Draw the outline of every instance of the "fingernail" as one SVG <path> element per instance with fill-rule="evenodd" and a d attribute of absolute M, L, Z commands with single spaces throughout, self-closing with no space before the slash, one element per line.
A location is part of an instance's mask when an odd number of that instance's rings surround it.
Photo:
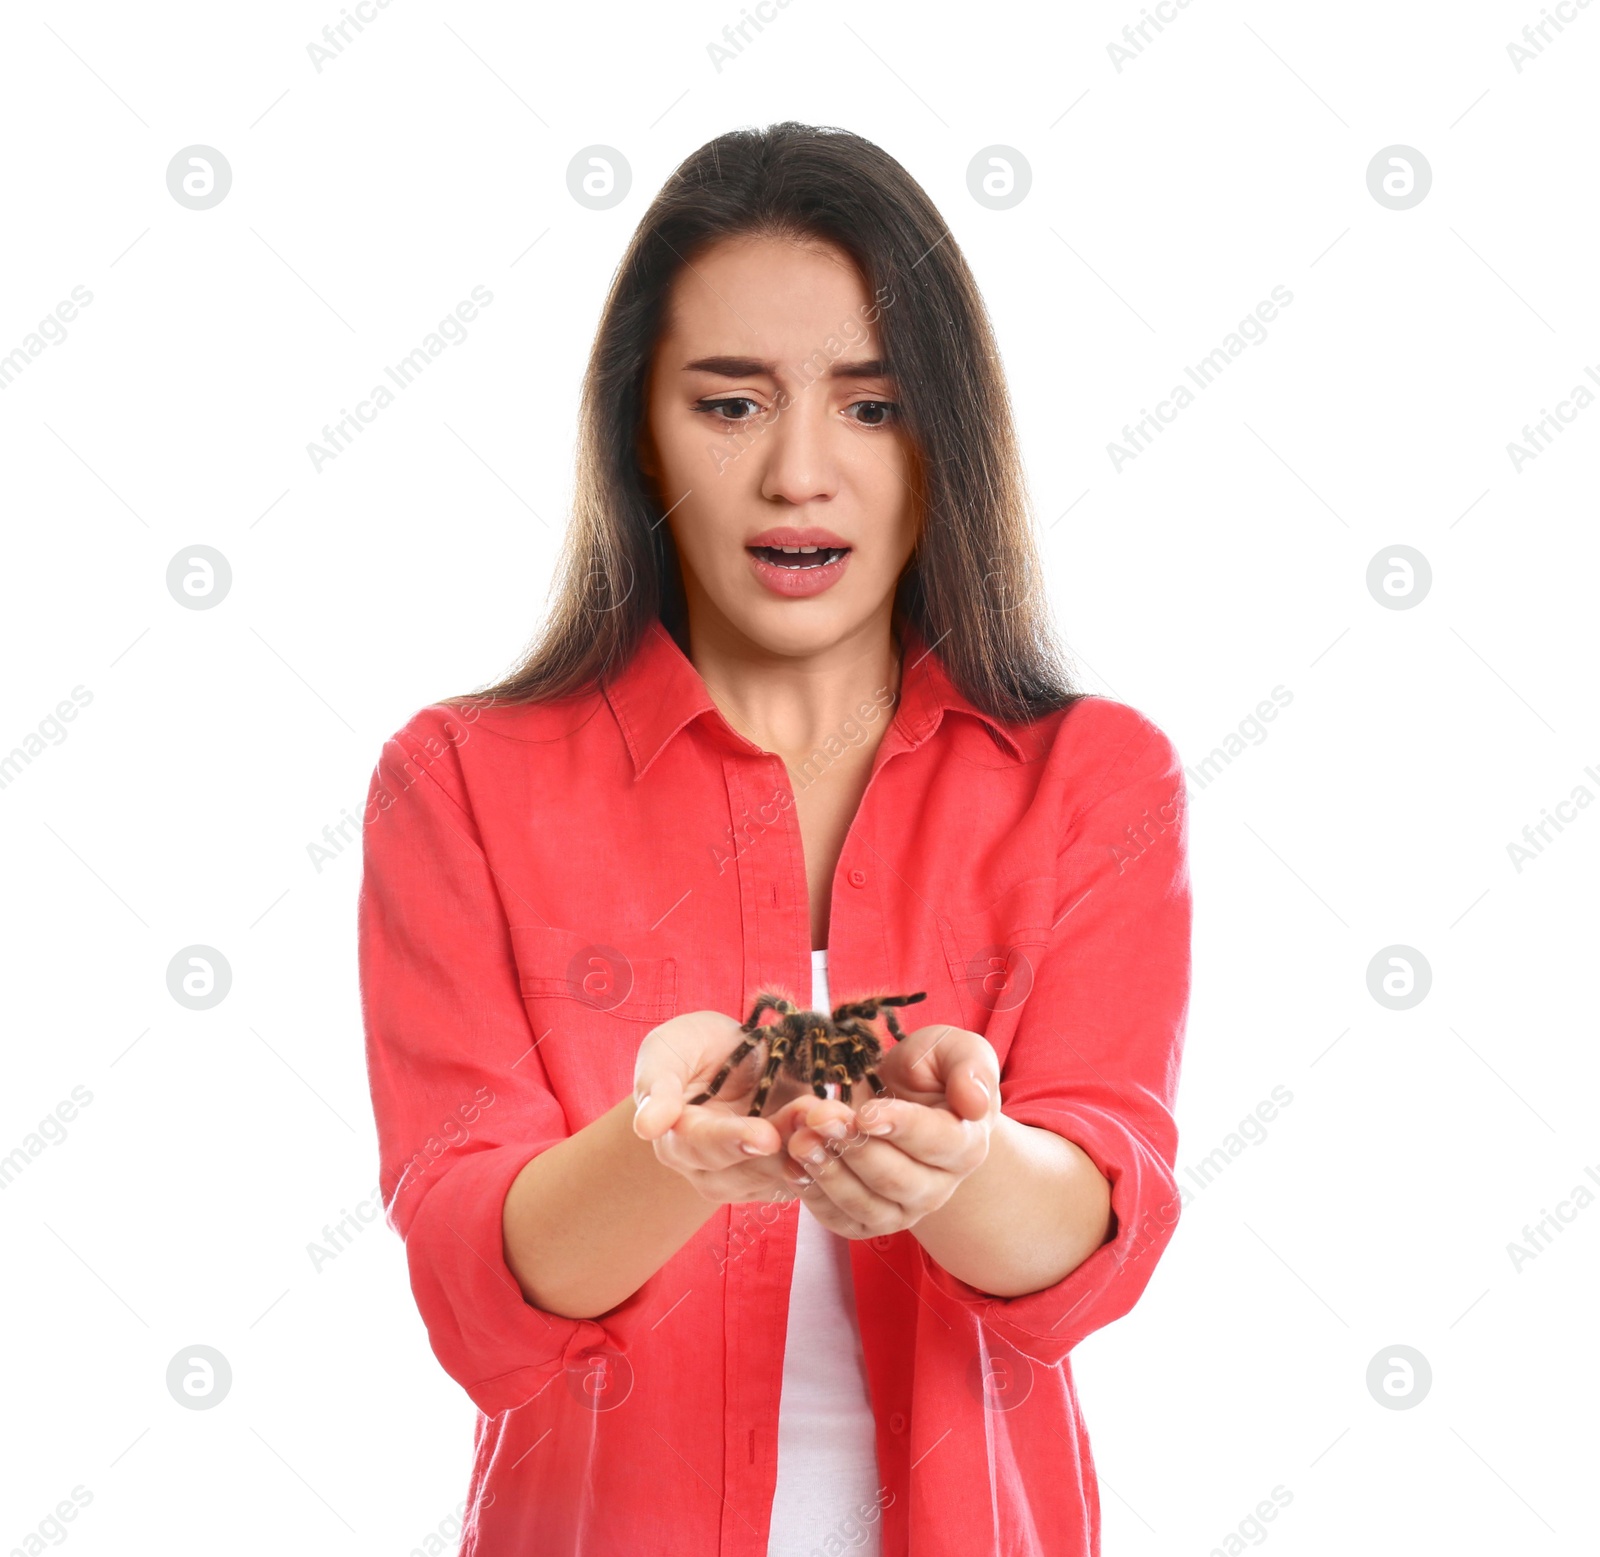
<path fill-rule="evenodd" d="M 819 1166 L 823 1164 L 826 1159 L 825 1154 L 822 1149 L 816 1148 L 806 1155 L 806 1160 L 814 1165 Z"/>
<path fill-rule="evenodd" d="M 893 1118 L 880 1111 L 871 1116 L 862 1126 L 867 1135 L 877 1137 L 885 1136 L 893 1130 Z"/>
<path fill-rule="evenodd" d="M 746 1154 L 751 1155 L 764 1155 L 768 1154 L 765 1149 L 752 1142 L 746 1140 L 741 1142 L 741 1151 Z"/>
<path fill-rule="evenodd" d="M 848 1133 L 846 1125 L 838 1119 L 830 1119 L 818 1127 L 821 1134 L 834 1139 L 843 1139 Z"/>
<path fill-rule="evenodd" d="M 990 1097 L 990 1091 L 985 1081 L 980 1077 L 974 1076 L 973 1079 L 975 1084 L 982 1092 L 987 1102 Z"/>

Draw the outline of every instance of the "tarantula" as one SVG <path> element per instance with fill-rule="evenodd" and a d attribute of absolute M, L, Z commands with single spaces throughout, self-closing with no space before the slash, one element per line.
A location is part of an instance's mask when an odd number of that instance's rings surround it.
<path fill-rule="evenodd" d="M 759 1116 L 781 1065 L 795 1078 L 809 1082 L 816 1096 L 827 1099 L 827 1082 L 838 1082 L 842 1099 L 849 1101 L 853 1083 L 865 1079 L 879 1096 L 886 1090 L 874 1069 L 884 1050 L 870 1024 L 880 1013 L 896 1041 L 905 1038 L 892 1009 L 925 1000 L 926 992 L 903 995 L 886 995 L 838 1005 L 831 1014 L 800 1009 L 787 999 L 769 992 L 761 994 L 741 1031 L 746 1035 L 706 1090 L 689 1100 L 700 1105 L 713 1098 L 735 1068 L 763 1040 L 768 1046 L 766 1063 L 748 1115 Z M 761 1018 L 769 1010 L 778 1011 L 780 1019 L 762 1028 Z"/>

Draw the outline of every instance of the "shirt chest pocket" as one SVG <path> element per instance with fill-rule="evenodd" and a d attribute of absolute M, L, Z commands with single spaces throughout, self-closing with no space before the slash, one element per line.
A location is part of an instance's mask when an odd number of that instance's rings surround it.
<path fill-rule="evenodd" d="M 969 1029 L 984 1034 L 999 1048 L 1015 1022 L 1017 1013 L 1032 991 L 1035 972 L 1052 936 L 1051 919 L 1057 886 L 1055 876 L 1038 876 L 1015 883 L 986 907 L 964 915 L 940 917 L 940 934 L 948 972 Z"/>
<path fill-rule="evenodd" d="M 573 930 L 549 926 L 514 926 L 510 929 L 523 999 L 549 1010 L 557 1019 L 583 1022 L 589 1016 L 656 1025 L 677 1014 L 677 972 L 674 958 L 636 955 Z"/>

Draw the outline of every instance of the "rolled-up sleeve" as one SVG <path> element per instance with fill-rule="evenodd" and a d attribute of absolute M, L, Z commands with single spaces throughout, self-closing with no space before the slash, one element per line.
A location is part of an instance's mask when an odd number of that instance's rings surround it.
<path fill-rule="evenodd" d="M 980 1311 L 985 1325 L 1033 1360 L 1053 1366 L 1086 1336 L 1127 1313 L 1141 1295 L 1176 1227 L 1181 1201 L 1175 1177 L 1177 1134 L 1173 1111 L 1190 996 L 1191 898 L 1187 858 L 1187 812 L 1183 768 L 1168 737 L 1136 711 L 1116 705 L 1133 727 L 1096 799 L 1070 812 L 1059 858 L 1060 915 L 1046 947 L 1024 948 L 1033 981 L 1002 1069 L 1001 1108 L 1012 1119 L 1056 1133 L 1081 1147 L 1110 1184 L 1113 1230 L 1107 1241 L 1056 1285 L 1007 1300 L 988 1295 L 950 1275 L 923 1251 L 926 1274 L 941 1290 Z"/>
<path fill-rule="evenodd" d="M 550 1314 L 527 1302 L 504 1257 L 502 1222 L 505 1195 L 524 1164 L 571 1133 L 543 1069 L 521 994 L 508 923 L 462 784 L 459 749 L 467 728 L 445 709 L 421 713 L 385 745 L 373 774 L 363 821 L 364 865 L 359 904 L 359 969 L 368 1071 L 380 1152 L 380 1182 L 388 1222 L 404 1239 L 413 1294 L 437 1359 L 483 1411 L 493 1415 L 527 1402 L 586 1350 L 609 1340 L 602 1323 Z"/>

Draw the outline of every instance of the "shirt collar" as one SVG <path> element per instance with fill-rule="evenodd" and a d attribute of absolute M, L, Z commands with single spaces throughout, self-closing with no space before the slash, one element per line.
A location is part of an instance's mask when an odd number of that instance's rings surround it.
<path fill-rule="evenodd" d="M 753 755 L 763 750 L 730 726 L 711 697 L 701 675 L 659 620 L 652 621 L 634 654 L 622 671 L 603 686 L 632 759 L 636 779 L 642 776 L 669 741 L 701 715 L 726 743 Z M 905 749 L 915 748 L 933 735 L 946 711 L 961 712 L 986 724 L 1003 748 L 1021 762 L 1027 757 L 1006 724 L 977 707 L 955 687 L 936 652 L 909 621 L 900 628 L 905 654 L 899 706 L 891 729 L 901 731 Z"/>

